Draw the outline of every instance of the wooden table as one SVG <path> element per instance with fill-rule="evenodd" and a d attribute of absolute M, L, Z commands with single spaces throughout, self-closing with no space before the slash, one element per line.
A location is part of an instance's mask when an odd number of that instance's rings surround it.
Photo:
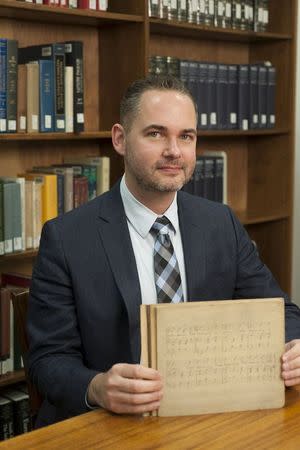
<path fill-rule="evenodd" d="M 102 410 L 97 410 L 21 436 L 0 443 L 0 449 L 40 450 L 45 449 L 52 450 L 61 449 L 65 450 L 92 449 L 106 448 L 112 450 L 154 449 L 159 448 L 177 450 L 191 449 L 254 450 L 263 449 L 300 450 L 300 387 L 286 390 L 286 406 L 280 409 L 192 416 L 163 418 L 153 417 L 118 416 Z"/>

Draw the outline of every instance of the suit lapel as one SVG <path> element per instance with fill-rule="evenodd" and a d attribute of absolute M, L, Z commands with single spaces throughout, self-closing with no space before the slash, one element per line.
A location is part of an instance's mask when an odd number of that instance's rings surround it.
<path fill-rule="evenodd" d="M 205 234 L 205 219 L 201 217 L 201 208 L 195 209 L 193 205 L 189 205 L 189 198 L 182 193 L 178 191 L 178 210 L 180 227 L 183 246 L 185 264 L 187 287 L 187 301 L 199 300 L 199 295 L 201 295 L 201 286 L 205 286 L 206 268 L 206 251 L 207 253 Z"/>
<path fill-rule="evenodd" d="M 140 342 L 137 338 L 139 335 L 139 320 L 140 314 L 141 294 L 139 281 L 135 258 L 132 246 L 123 205 L 120 194 L 119 184 L 117 183 L 107 195 L 102 204 L 98 219 L 99 223 L 99 232 L 102 243 L 107 255 L 117 285 L 124 300 L 128 315 L 131 345 L 133 358 L 134 361 L 139 361 L 140 355 Z"/>

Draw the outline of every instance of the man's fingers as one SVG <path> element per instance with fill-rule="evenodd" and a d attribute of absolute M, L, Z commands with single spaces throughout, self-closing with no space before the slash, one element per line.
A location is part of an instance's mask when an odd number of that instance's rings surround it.
<path fill-rule="evenodd" d="M 113 366 L 112 370 L 117 373 L 118 373 L 119 376 L 126 378 L 139 379 L 152 380 L 156 380 L 161 379 L 161 377 L 158 371 L 154 369 L 150 368 L 137 364 L 132 364 L 120 363 L 122 364 L 117 364 Z"/>
<path fill-rule="evenodd" d="M 295 369 L 300 368 L 300 357 L 299 355 L 294 359 L 288 360 L 285 362 L 283 362 L 282 367 L 284 371 L 289 371 Z"/>
<path fill-rule="evenodd" d="M 153 403 L 160 402 L 163 394 L 162 390 L 150 393 L 134 394 L 123 392 L 114 392 L 108 393 L 107 398 L 112 409 L 117 404 L 137 406 L 145 404 L 149 404 Z"/>
<path fill-rule="evenodd" d="M 118 404 L 116 408 L 112 411 L 118 414 L 142 414 L 157 410 L 160 406 L 160 402 L 155 402 L 147 404 L 139 405 Z"/>
<path fill-rule="evenodd" d="M 291 341 L 286 344 L 285 349 L 286 350 L 282 357 L 283 362 L 291 361 L 292 360 L 300 356 L 300 340 L 298 339 L 296 339 Z"/>

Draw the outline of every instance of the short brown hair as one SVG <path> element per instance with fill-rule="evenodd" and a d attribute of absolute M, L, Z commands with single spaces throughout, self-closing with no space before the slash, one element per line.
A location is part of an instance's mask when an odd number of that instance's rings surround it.
<path fill-rule="evenodd" d="M 133 121 L 137 115 L 139 110 L 140 100 L 144 92 L 152 90 L 175 91 L 187 96 L 192 100 L 195 109 L 196 119 L 198 114 L 197 105 L 190 91 L 181 80 L 170 75 L 150 75 L 144 79 L 138 79 L 131 84 L 126 91 L 120 103 L 120 121 L 125 130 L 129 132 Z"/>

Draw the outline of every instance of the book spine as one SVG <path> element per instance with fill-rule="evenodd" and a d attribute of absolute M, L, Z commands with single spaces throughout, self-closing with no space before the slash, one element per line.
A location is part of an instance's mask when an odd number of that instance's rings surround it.
<path fill-rule="evenodd" d="M 249 128 L 252 129 L 258 128 L 258 69 L 257 65 L 252 64 L 249 68 Z"/>
<path fill-rule="evenodd" d="M 259 128 L 266 128 L 267 124 L 267 70 L 268 70 L 266 66 L 262 65 L 258 66 L 258 102 L 259 124 Z"/>
<path fill-rule="evenodd" d="M 209 129 L 218 129 L 217 104 L 217 91 L 216 87 L 217 83 L 217 64 L 213 63 L 208 65 L 208 119 Z"/>
<path fill-rule="evenodd" d="M 98 3 L 98 7 L 97 9 L 101 11 L 107 11 L 108 7 L 108 0 L 98 0 L 97 3 Z"/>
<path fill-rule="evenodd" d="M 41 235 L 42 223 L 42 182 L 40 181 L 34 181 L 34 206 L 33 210 L 34 230 L 33 234 L 34 238 L 34 248 L 38 248 L 40 240 Z"/>
<path fill-rule="evenodd" d="M 199 0 L 199 24 L 205 24 L 206 18 L 206 0 Z"/>
<path fill-rule="evenodd" d="M 225 13 L 225 1 L 221 0 L 215 0 L 215 26 L 221 28 L 226 28 Z"/>
<path fill-rule="evenodd" d="M 7 89 L 7 39 L 0 38 L 0 133 L 3 132 L 5 133 L 7 130 L 7 99 L 6 95 Z"/>
<path fill-rule="evenodd" d="M 74 132 L 74 98 L 73 94 L 74 90 L 73 81 L 73 67 L 69 66 L 65 66 L 65 96 L 66 118 L 66 132 L 70 132 L 70 133 Z"/>
<path fill-rule="evenodd" d="M 66 65 L 67 66 L 73 67 L 73 111 L 74 117 L 73 122 L 74 132 L 80 132 L 84 131 L 84 78 L 83 55 L 83 43 L 80 41 L 71 41 L 65 43 Z"/>
<path fill-rule="evenodd" d="M 37 133 L 39 130 L 39 63 L 26 63 L 27 71 L 27 114 L 26 112 L 27 118 L 27 132 L 32 133 Z"/>
<path fill-rule="evenodd" d="M 60 215 L 64 213 L 64 208 L 65 210 L 64 203 L 64 175 L 62 174 L 57 174 L 56 172 L 57 182 L 57 211 L 58 215 Z"/>
<path fill-rule="evenodd" d="M 20 187 L 20 209 L 21 229 L 21 250 L 25 251 L 26 247 L 25 235 L 26 231 L 26 211 L 25 184 L 25 178 L 23 177 L 18 177 L 16 180 Z"/>
<path fill-rule="evenodd" d="M 25 183 L 25 195 L 26 199 L 25 202 L 26 208 L 26 212 L 25 221 L 26 219 L 25 231 L 26 249 L 34 248 L 33 247 L 33 184 L 34 182 L 30 180 L 26 180 Z"/>
<path fill-rule="evenodd" d="M 232 4 L 231 0 L 226 0 L 225 3 L 225 27 L 227 28 L 231 28 L 232 24 Z"/>
<path fill-rule="evenodd" d="M 198 67 L 198 99 L 197 103 L 198 109 L 198 129 L 208 129 L 208 63 L 199 62 Z"/>
<path fill-rule="evenodd" d="M 205 0 L 205 5 L 204 24 L 207 26 L 213 26 L 215 21 L 214 17 L 215 13 L 215 7 L 214 0 Z"/>
<path fill-rule="evenodd" d="M 238 65 L 228 65 L 228 91 L 227 114 L 227 121 L 229 129 L 233 129 L 237 128 L 238 124 L 237 118 L 238 116 Z"/>
<path fill-rule="evenodd" d="M 15 40 L 7 40 L 7 98 L 6 102 L 7 106 L 7 131 L 14 134 L 17 130 L 17 80 L 18 58 L 18 42 Z"/>
<path fill-rule="evenodd" d="M 177 15 L 178 21 L 187 21 L 187 0 L 178 0 L 178 6 Z"/>
<path fill-rule="evenodd" d="M 0 255 L 4 255 L 4 202 L 3 195 L 4 197 L 3 190 L 3 183 L 0 179 Z"/>
<path fill-rule="evenodd" d="M 0 399 L 0 441 L 9 439 L 14 436 L 14 425 L 13 406 L 13 402 L 10 400 L 1 398 Z"/>
<path fill-rule="evenodd" d="M 198 0 L 189 0 L 188 5 L 188 14 L 187 21 L 190 23 L 198 24 L 199 22 L 199 5 Z"/>
<path fill-rule="evenodd" d="M 1 337 L 0 346 L 0 359 L 5 360 L 9 358 L 10 354 L 10 301 L 11 303 L 10 296 L 10 291 L 5 288 L 0 288 L 0 313 L 1 311 L 0 320 L 0 332 L 1 330 L 0 339 Z"/>
<path fill-rule="evenodd" d="M 239 65 L 238 72 L 238 101 L 239 105 L 238 112 L 238 119 L 239 129 L 244 130 L 248 130 L 249 126 L 249 65 Z"/>
<path fill-rule="evenodd" d="M 197 102 L 199 96 L 198 91 L 198 63 L 194 61 L 190 61 L 188 65 L 188 87 L 191 94 L 195 101 Z"/>
<path fill-rule="evenodd" d="M 215 178 L 214 169 L 215 171 L 214 164 L 214 158 L 212 157 L 205 157 L 204 162 L 204 181 L 203 194 L 204 198 L 211 200 L 214 200 L 215 190 L 215 183 L 214 176 Z"/>
<path fill-rule="evenodd" d="M 4 214 L 4 250 L 5 254 L 12 253 L 13 251 L 13 225 L 12 200 L 13 202 L 11 183 L 7 182 L 3 182 Z"/>
<path fill-rule="evenodd" d="M 149 17 L 159 17 L 159 0 L 150 0 L 148 1 L 149 11 Z"/>
<path fill-rule="evenodd" d="M 14 408 L 14 423 L 15 435 L 20 435 L 22 434 L 30 431 L 30 418 L 29 397 L 27 393 L 23 395 L 28 397 L 21 400 L 13 402 Z"/>
<path fill-rule="evenodd" d="M 84 9 L 97 10 L 97 0 L 79 0 L 78 6 L 80 9 Z"/>
<path fill-rule="evenodd" d="M 12 216 L 13 238 L 13 250 L 14 252 L 22 250 L 22 220 L 21 197 L 21 193 L 20 184 L 16 182 L 11 183 L 12 195 L 13 200 L 11 208 L 12 208 Z"/>
<path fill-rule="evenodd" d="M 205 157 L 201 156 L 197 158 L 195 167 L 194 176 L 194 191 L 193 193 L 198 196 L 203 197 L 204 195 L 204 158 Z"/>
<path fill-rule="evenodd" d="M 25 64 L 18 64 L 18 86 L 17 90 L 18 96 L 18 132 L 26 132 L 27 126 L 27 118 L 26 114 L 27 106 L 27 101 L 26 96 L 27 90 L 26 85 L 27 87 L 27 68 Z"/>
<path fill-rule="evenodd" d="M 275 126 L 276 120 L 276 105 L 275 101 L 276 93 L 276 68 L 272 66 L 268 67 L 267 86 L 267 124 L 268 128 L 272 128 Z"/>
<path fill-rule="evenodd" d="M 54 128 L 56 132 L 65 132 L 65 69 L 65 44 L 56 43 L 58 44 L 53 44 L 54 71 L 55 98 L 55 113 L 54 111 L 55 121 Z"/>
<path fill-rule="evenodd" d="M 223 203 L 224 198 L 223 191 L 224 162 L 223 158 L 219 157 L 215 157 L 215 189 L 214 200 L 217 202 Z"/>
<path fill-rule="evenodd" d="M 217 81 L 217 106 L 218 128 L 221 129 L 228 129 L 227 116 L 228 92 L 228 66 L 224 64 L 218 64 Z"/>
<path fill-rule="evenodd" d="M 54 108 L 54 66 L 52 60 L 39 60 L 39 84 L 40 90 L 39 94 L 40 104 L 40 132 L 53 132 L 54 130 L 53 124 Z"/>

